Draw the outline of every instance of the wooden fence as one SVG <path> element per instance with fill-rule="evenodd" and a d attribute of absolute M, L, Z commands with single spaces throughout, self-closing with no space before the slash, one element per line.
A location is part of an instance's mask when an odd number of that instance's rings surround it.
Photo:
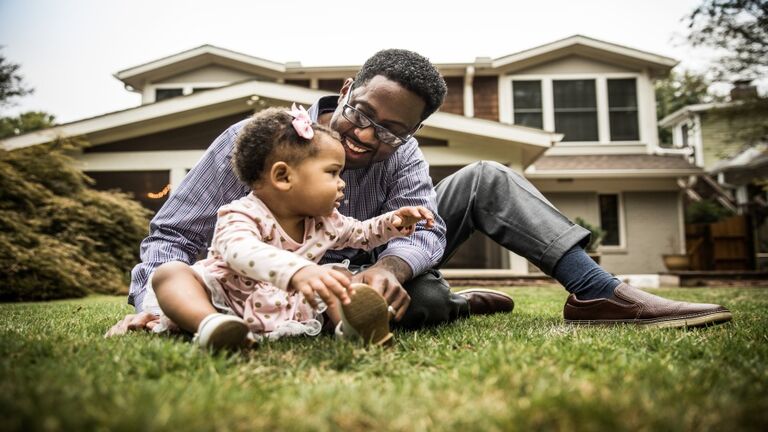
<path fill-rule="evenodd" d="M 749 220 L 745 215 L 729 217 L 717 223 L 686 225 L 686 242 L 691 264 L 691 270 L 755 270 L 752 236 Z"/>

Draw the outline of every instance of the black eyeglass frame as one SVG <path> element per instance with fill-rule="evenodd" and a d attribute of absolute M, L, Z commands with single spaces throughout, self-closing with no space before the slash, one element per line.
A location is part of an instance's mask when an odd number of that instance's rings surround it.
<path fill-rule="evenodd" d="M 423 125 L 423 123 L 419 123 L 409 134 L 403 137 L 394 133 L 388 129 L 380 125 L 375 122 L 362 112 L 348 104 L 351 98 L 352 88 L 351 86 L 346 99 L 342 108 L 342 114 L 344 118 L 357 128 L 361 129 L 365 129 L 372 126 L 374 127 L 374 134 L 379 141 L 393 148 L 396 148 L 408 142 Z M 351 111 L 368 123 L 364 125 L 357 122 L 348 115 L 347 110 Z M 388 134 L 400 141 L 389 142 L 381 137 L 382 132 Z"/>

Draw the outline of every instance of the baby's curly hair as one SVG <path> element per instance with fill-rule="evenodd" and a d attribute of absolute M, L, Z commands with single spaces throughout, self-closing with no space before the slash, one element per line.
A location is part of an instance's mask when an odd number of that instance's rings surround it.
<path fill-rule="evenodd" d="M 287 112 L 287 108 L 269 107 L 255 114 L 246 124 L 240 132 L 235 143 L 232 158 L 232 166 L 238 178 L 249 186 L 263 179 L 266 170 L 278 161 L 284 161 L 290 164 L 296 164 L 307 158 L 317 154 L 317 147 L 312 144 L 312 140 L 299 136 L 292 124 L 293 117 Z M 312 127 L 316 134 L 321 133 L 326 133 L 337 139 L 341 139 L 337 133 L 325 126 L 313 122 Z"/>
<path fill-rule="evenodd" d="M 364 85 L 375 76 L 380 75 L 398 83 L 407 89 L 415 93 L 423 99 L 426 105 L 422 115 L 422 121 L 439 109 L 443 102 L 447 91 L 447 86 L 442 76 L 431 62 L 426 58 L 417 53 L 402 49 L 386 49 L 376 53 L 366 61 L 356 76 L 354 86 Z"/>

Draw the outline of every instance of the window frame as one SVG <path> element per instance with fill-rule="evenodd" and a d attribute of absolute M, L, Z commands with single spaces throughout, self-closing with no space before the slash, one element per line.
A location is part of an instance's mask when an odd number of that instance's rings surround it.
<path fill-rule="evenodd" d="M 601 210 L 600 207 L 600 195 L 612 195 L 617 196 L 618 227 L 619 245 L 608 245 L 602 244 L 599 248 L 599 250 L 607 252 L 625 251 L 627 247 L 626 234 L 626 225 L 623 192 L 598 192 L 596 195 L 596 200 L 598 220 L 600 219 Z"/>
<path fill-rule="evenodd" d="M 514 81 L 541 81 L 542 90 L 543 130 L 554 132 L 554 108 L 553 81 L 562 80 L 569 80 L 592 79 L 596 81 L 597 112 L 598 118 L 598 141 L 560 141 L 557 146 L 570 147 L 576 147 L 588 145 L 621 145 L 634 146 L 640 144 L 647 145 L 654 142 L 652 136 L 646 136 L 650 133 L 656 133 L 655 127 L 651 132 L 645 124 L 648 120 L 647 105 L 651 104 L 643 90 L 650 85 L 646 75 L 636 72 L 610 72 L 606 73 L 541 74 L 513 74 L 500 76 L 499 83 L 499 121 L 503 123 L 514 124 L 514 107 L 512 93 L 514 89 Z M 635 79 L 637 99 L 637 115 L 639 139 L 635 141 L 610 141 L 610 124 L 607 81 L 611 79 L 631 79 Z M 652 112 L 655 114 L 655 105 Z"/>

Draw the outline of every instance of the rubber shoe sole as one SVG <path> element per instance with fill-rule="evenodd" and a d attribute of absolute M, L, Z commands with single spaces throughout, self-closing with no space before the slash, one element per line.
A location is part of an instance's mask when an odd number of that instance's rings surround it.
<path fill-rule="evenodd" d="M 355 283 L 351 285 L 350 294 L 351 303 L 341 306 L 341 332 L 343 338 L 360 339 L 364 344 L 385 345 L 393 344 L 393 335 L 390 331 L 389 325 L 390 313 L 385 299 L 377 292 L 366 284 Z"/>
<path fill-rule="evenodd" d="M 629 324 L 636 325 L 648 328 L 664 328 L 705 327 L 725 323 L 732 320 L 732 313 L 724 311 L 722 312 L 713 313 L 702 315 L 695 315 L 682 317 L 678 317 L 673 319 L 637 320 L 565 320 L 566 324 L 581 325 L 612 325 Z"/>

